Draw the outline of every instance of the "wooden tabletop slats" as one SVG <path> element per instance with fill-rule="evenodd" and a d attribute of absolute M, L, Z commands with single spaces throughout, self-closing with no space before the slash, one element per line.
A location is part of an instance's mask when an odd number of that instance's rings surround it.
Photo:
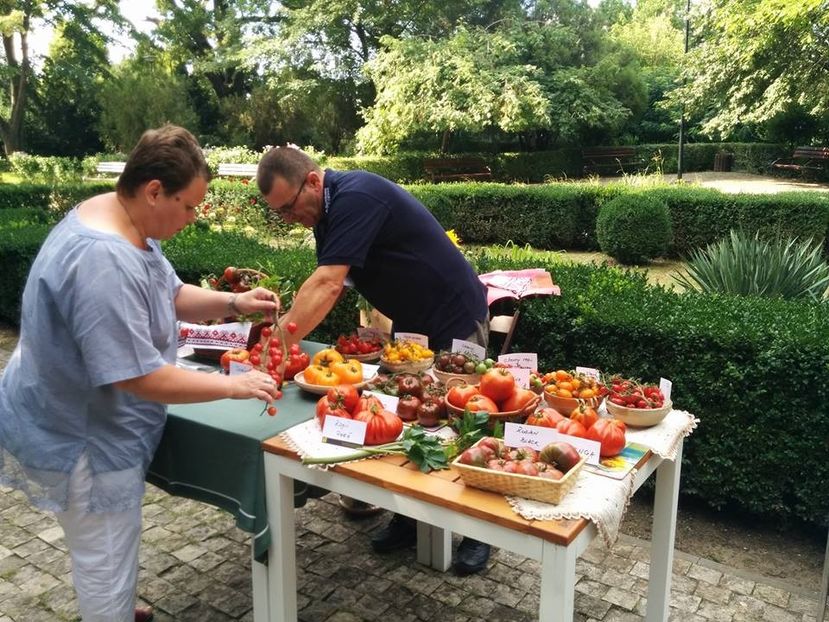
<path fill-rule="evenodd" d="M 453 469 L 423 473 L 403 456 L 385 456 L 379 459 L 355 461 L 339 464 L 332 468 L 337 472 L 388 490 L 415 498 L 524 533 L 531 534 L 559 544 L 568 544 L 589 524 L 587 519 L 547 521 L 532 521 L 523 518 L 513 510 L 503 495 L 464 485 L 457 472 Z M 297 453 L 277 436 L 263 442 L 264 451 L 299 460 Z"/>

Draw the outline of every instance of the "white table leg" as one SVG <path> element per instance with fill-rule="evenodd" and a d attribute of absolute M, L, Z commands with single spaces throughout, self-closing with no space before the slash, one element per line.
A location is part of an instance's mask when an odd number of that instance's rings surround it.
<path fill-rule="evenodd" d="M 682 452 L 681 442 L 674 461 L 663 460 L 657 470 L 653 520 L 651 555 L 647 601 L 646 622 L 664 622 L 668 619 L 677 509 Z"/>
<path fill-rule="evenodd" d="M 451 565 L 451 548 L 452 544 L 450 531 L 418 521 L 417 526 L 417 561 L 422 564 L 433 568 L 444 573 Z"/>
<path fill-rule="evenodd" d="M 254 554 L 254 542 L 252 537 L 251 542 L 251 559 L 252 581 L 253 613 L 254 622 L 268 622 L 268 566 L 256 560 Z"/>
<path fill-rule="evenodd" d="M 817 610 L 816 622 L 824 622 L 827 597 L 827 593 L 829 590 L 829 535 L 827 538 L 827 545 L 824 563 L 822 582 L 822 588 Z"/>
<path fill-rule="evenodd" d="M 563 546 L 544 541 L 542 550 L 539 616 L 539 622 L 572 622 L 574 610 L 574 598 L 576 551 L 574 546 Z"/>
<path fill-rule="evenodd" d="M 269 525 L 271 534 L 271 543 L 268 553 L 268 588 L 269 622 L 297 622 L 296 580 L 295 525 L 293 502 L 293 479 L 277 474 L 275 468 L 268 468 L 268 458 L 266 454 L 266 499 Z"/>

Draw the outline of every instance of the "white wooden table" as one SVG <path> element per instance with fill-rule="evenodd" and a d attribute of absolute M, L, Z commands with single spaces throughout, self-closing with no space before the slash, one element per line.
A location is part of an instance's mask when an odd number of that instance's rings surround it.
<path fill-rule="evenodd" d="M 589 520 L 533 521 L 524 519 L 513 511 L 502 495 L 465 486 L 453 469 L 423 474 L 403 457 L 395 456 L 342 464 L 326 471 L 309 468 L 301 464 L 296 453 L 277 437 L 264 442 L 268 518 L 272 537 L 268 560 L 267 592 L 268 620 L 272 622 L 295 622 L 297 618 L 295 528 L 293 504 L 293 480 L 299 480 L 382 507 L 418 520 L 418 561 L 444 572 L 451 563 L 451 533 L 455 532 L 539 561 L 541 565 L 541 580 L 539 621 L 544 622 L 569 622 L 573 620 L 576 559 L 599 532 Z M 646 622 L 667 621 L 668 615 L 682 447 L 681 443 L 675 461 L 668 461 L 648 452 L 640 461 L 633 488 L 637 490 L 647 478 L 656 473 L 652 542 Z"/>

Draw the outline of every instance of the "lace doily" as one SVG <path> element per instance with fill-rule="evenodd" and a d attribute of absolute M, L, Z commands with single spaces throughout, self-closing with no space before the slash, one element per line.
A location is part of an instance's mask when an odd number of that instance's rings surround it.
<path fill-rule="evenodd" d="M 286 430 L 279 436 L 301 457 L 309 457 L 326 459 L 330 458 L 345 461 L 346 457 L 360 450 L 323 442 L 320 430 L 315 417 Z M 336 464 L 308 464 L 309 468 L 327 469 Z M 355 459 L 364 459 L 370 456 L 362 456 Z"/>
<path fill-rule="evenodd" d="M 638 443 L 646 446 L 655 454 L 667 460 L 675 460 L 680 443 L 685 437 L 689 436 L 697 426 L 699 420 L 686 411 L 672 410 L 658 425 L 648 428 L 627 428 L 626 439 L 630 442 Z"/>
<path fill-rule="evenodd" d="M 619 480 L 599 475 L 582 468 L 574 487 L 557 505 L 511 496 L 505 497 L 516 513 L 529 520 L 550 520 L 586 518 L 594 523 L 607 546 L 612 545 L 617 539 L 621 522 L 633 492 L 633 480 L 634 470 L 623 479 Z"/>

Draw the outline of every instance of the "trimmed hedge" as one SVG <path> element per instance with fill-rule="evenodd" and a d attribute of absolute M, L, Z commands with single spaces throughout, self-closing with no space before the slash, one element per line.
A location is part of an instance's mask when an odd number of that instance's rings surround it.
<path fill-rule="evenodd" d="M 647 262 L 652 259 L 663 256 L 671 239 L 671 225 L 667 205 L 652 194 L 639 193 L 622 195 L 605 204 L 600 210 L 597 220 L 597 235 L 600 246 L 605 253 L 622 263 L 630 265 Z"/>

